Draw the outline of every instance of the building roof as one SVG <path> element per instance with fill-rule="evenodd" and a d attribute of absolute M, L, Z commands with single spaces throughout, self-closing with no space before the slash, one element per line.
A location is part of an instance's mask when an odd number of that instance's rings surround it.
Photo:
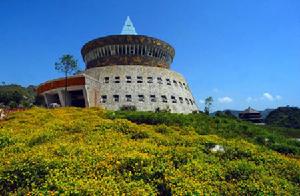
<path fill-rule="evenodd" d="M 247 109 L 242 112 L 239 112 L 243 114 L 246 113 L 261 113 L 257 111 L 250 107 L 247 108 Z"/>
<path fill-rule="evenodd" d="M 137 33 L 134 26 L 133 25 L 132 21 L 130 19 L 128 15 L 125 22 L 125 23 L 121 32 L 121 35 L 137 35 Z"/>

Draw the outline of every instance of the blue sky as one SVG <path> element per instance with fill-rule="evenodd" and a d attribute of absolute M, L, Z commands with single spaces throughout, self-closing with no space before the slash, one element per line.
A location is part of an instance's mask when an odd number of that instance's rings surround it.
<path fill-rule="evenodd" d="M 176 55 L 172 65 L 172 69 L 181 73 L 185 76 L 201 109 L 205 106 L 201 102 L 210 95 L 214 98 L 214 110 L 223 109 L 242 109 L 251 106 L 257 109 L 273 108 L 286 105 L 300 106 L 300 0 L 294 0 L 204 0 L 190 0 L 186 1 L 172 0 L 153 0 L 149 1 L 133 0 L 120 1 L 78 0 L 22 0 L 0 0 L 0 81 L 20 84 L 25 86 L 31 84 L 37 85 L 43 81 L 62 76 L 54 68 L 54 62 L 63 54 L 69 53 L 75 56 L 80 62 L 80 66 L 84 69 L 84 64 L 81 58 L 80 50 L 84 43 L 92 39 L 106 35 L 119 34 L 128 14 L 131 18 L 139 35 L 143 34 L 159 38 L 171 44 L 176 49 Z"/>

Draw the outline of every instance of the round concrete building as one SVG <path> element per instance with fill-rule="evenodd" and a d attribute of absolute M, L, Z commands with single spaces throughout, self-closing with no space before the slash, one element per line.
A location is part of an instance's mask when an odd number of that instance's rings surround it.
<path fill-rule="evenodd" d="M 175 113 L 189 113 L 199 110 L 186 81 L 182 75 L 169 69 L 175 55 L 175 51 L 173 47 L 164 41 L 151 37 L 137 34 L 128 16 L 123 29 L 121 35 L 114 35 L 98 38 L 88 42 L 82 47 L 81 51 L 82 57 L 86 65 L 86 70 L 81 74 L 73 76 L 68 79 L 67 103 L 64 103 L 64 80 L 63 78 L 46 82 L 40 85 L 38 89 L 38 93 L 44 96 L 48 106 L 53 103 L 57 103 L 63 106 L 73 106 L 88 107 L 99 106 L 111 110 L 118 110 L 122 107 L 135 107 L 139 111 L 145 111 L 168 110 Z"/>

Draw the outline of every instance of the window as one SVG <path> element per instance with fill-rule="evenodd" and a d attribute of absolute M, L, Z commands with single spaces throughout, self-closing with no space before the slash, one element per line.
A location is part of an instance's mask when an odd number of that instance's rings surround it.
<path fill-rule="evenodd" d="M 138 95 L 138 99 L 140 102 L 144 102 L 145 100 L 144 95 Z"/>
<path fill-rule="evenodd" d="M 104 83 L 109 83 L 109 77 L 105 77 L 104 79 Z"/>
<path fill-rule="evenodd" d="M 153 83 L 153 77 L 147 77 L 148 83 Z"/>
<path fill-rule="evenodd" d="M 183 103 L 183 98 L 181 97 L 179 97 L 179 102 L 182 103 Z"/>
<path fill-rule="evenodd" d="M 132 80 L 131 76 L 126 76 L 126 83 L 131 83 L 132 81 Z"/>
<path fill-rule="evenodd" d="M 107 101 L 107 95 L 102 95 L 100 101 L 102 103 L 106 103 Z"/>
<path fill-rule="evenodd" d="M 167 97 L 164 95 L 162 95 L 161 98 L 162 98 L 162 102 L 167 103 Z"/>
<path fill-rule="evenodd" d="M 181 82 L 180 81 L 178 82 L 180 87 L 182 88 L 183 86 Z"/>
<path fill-rule="evenodd" d="M 113 95 L 113 98 L 115 102 L 119 102 L 119 95 Z"/>
<path fill-rule="evenodd" d="M 152 102 L 156 102 L 156 96 L 154 95 L 150 95 L 150 101 Z"/>
<path fill-rule="evenodd" d="M 132 96 L 130 95 L 125 95 L 126 100 L 127 102 L 131 102 L 132 100 Z"/>
<path fill-rule="evenodd" d="M 171 85 L 171 83 L 170 79 L 167 78 L 166 81 L 167 85 Z"/>
<path fill-rule="evenodd" d="M 153 55 L 153 48 L 151 46 L 149 49 L 148 47 L 147 54 L 147 55 L 152 57 Z"/>
<path fill-rule="evenodd" d="M 163 81 L 161 77 L 157 77 L 157 81 L 159 84 L 163 84 Z"/>
<path fill-rule="evenodd" d="M 189 101 L 186 97 L 185 99 L 187 104 L 189 105 Z"/>
<path fill-rule="evenodd" d="M 137 83 L 143 83 L 143 77 L 141 76 L 137 76 Z"/>
<path fill-rule="evenodd" d="M 177 101 L 175 97 L 176 96 L 171 96 L 172 103 L 177 103 Z"/>
<path fill-rule="evenodd" d="M 115 76 L 115 81 L 113 82 L 117 83 L 120 83 L 120 76 Z"/>
<path fill-rule="evenodd" d="M 175 80 L 173 80 L 174 85 L 177 86 L 178 86 L 177 81 Z"/>
<path fill-rule="evenodd" d="M 130 54 L 135 54 L 135 45 L 129 45 L 130 48 L 129 53 Z"/>
<path fill-rule="evenodd" d="M 190 98 L 189 100 L 191 105 L 193 105 L 193 102 Z"/>

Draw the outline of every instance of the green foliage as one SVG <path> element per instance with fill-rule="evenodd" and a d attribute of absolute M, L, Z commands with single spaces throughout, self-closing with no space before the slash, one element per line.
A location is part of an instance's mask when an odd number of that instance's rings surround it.
<path fill-rule="evenodd" d="M 15 191 L 17 190 L 22 193 L 32 190 L 34 187 L 38 187 L 42 185 L 46 180 L 46 176 L 49 174 L 49 170 L 51 167 L 41 159 L 26 159 L 26 160 L 19 162 L 15 163 L 9 167 L 1 171 L 0 176 L 0 193 L 5 194 L 9 194 L 7 193 Z"/>
<path fill-rule="evenodd" d="M 250 123 L 242 122 L 226 117 L 210 117 L 204 114 L 192 114 L 188 115 L 164 113 L 136 112 L 110 112 L 97 108 L 82 109 L 78 108 L 59 108 L 50 110 L 38 108 L 34 108 L 21 112 L 17 112 L 10 115 L 7 120 L 0 122 L 0 195 L 123 195 L 246 195 L 297 195 L 300 191 L 300 164 L 297 150 L 300 145 L 297 141 L 287 139 L 276 130 L 273 134 L 273 128 L 256 126 Z M 212 152 L 211 149 L 216 145 L 224 146 L 224 152 Z M 286 145 L 294 150 L 285 150 Z"/>
<path fill-rule="evenodd" d="M 55 63 L 55 69 L 59 71 L 64 73 L 66 75 L 72 74 L 74 72 L 78 70 L 78 65 L 77 60 L 75 60 L 73 56 L 68 54 L 64 54 L 66 55 L 62 55 L 59 59 L 58 62 Z"/>
<path fill-rule="evenodd" d="M 10 145 L 15 143 L 14 142 L 9 136 L 0 134 L 0 149 Z"/>
<path fill-rule="evenodd" d="M 260 126 L 252 124 L 253 123 L 244 122 L 230 116 L 224 115 L 220 115 L 216 117 L 210 117 L 202 113 L 184 115 L 184 114 L 159 113 L 149 112 L 131 112 L 119 111 L 115 112 L 107 113 L 107 117 L 112 119 L 121 118 L 129 120 L 138 124 L 142 124 L 159 125 L 156 131 L 161 133 L 165 133 L 169 132 L 169 126 L 178 126 L 183 129 L 188 126 L 194 129 L 197 133 L 202 135 L 215 134 L 227 138 L 239 138 L 263 145 L 281 153 L 285 153 L 297 155 L 300 155 L 300 149 L 299 142 L 292 142 L 295 140 L 285 137 L 291 132 L 294 136 L 296 131 L 300 135 L 300 130 L 290 130 L 265 126 Z M 276 146 L 271 144 L 276 143 Z"/>
<path fill-rule="evenodd" d="M 120 111 L 136 111 L 137 107 L 136 109 L 136 106 L 132 105 L 122 105 L 124 106 L 120 107 Z"/>
<path fill-rule="evenodd" d="M 9 85 L 0 85 L 0 104 L 2 104 L 11 108 L 15 108 L 19 106 L 19 105 L 23 107 L 28 108 L 34 103 L 36 94 L 35 93 L 33 89 L 34 88 L 33 86 L 29 86 L 26 88 L 19 85 L 16 85 L 13 84 Z"/>
<path fill-rule="evenodd" d="M 284 127 L 291 128 L 295 128 L 299 129 L 300 127 L 300 109 L 295 107 L 280 107 L 269 113 L 265 120 L 266 124 L 274 126 Z"/>
<path fill-rule="evenodd" d="M 205 108 L 204 111 L 206 115 L 207 113 L 207 116 L 210 112 L 213 101 L 213 99 L 210 95 L 210 97 L 207 97 L 205 100 Z"/>

